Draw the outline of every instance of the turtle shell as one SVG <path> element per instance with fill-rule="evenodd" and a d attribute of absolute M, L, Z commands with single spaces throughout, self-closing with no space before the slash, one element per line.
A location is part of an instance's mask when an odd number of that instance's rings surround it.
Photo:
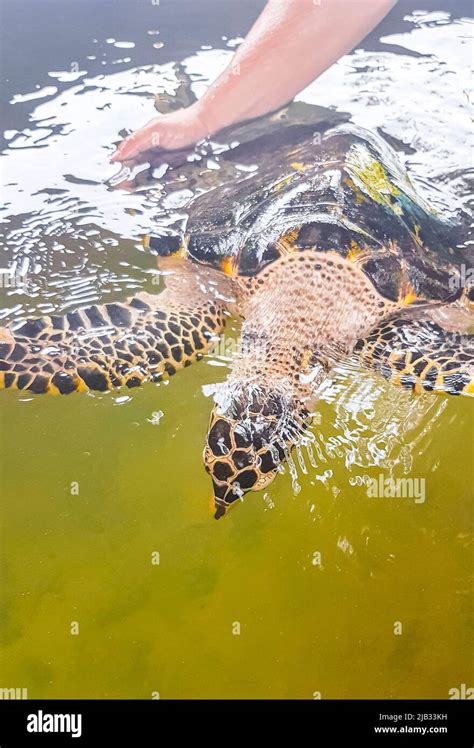
<path fill-rule="evenodd" d="M 232 149 L 224 155 L 240 168 L 240 177 L 223 183 L 195 198 L 188 207 L 189 214 L 184 235 L 157 245 L 158 254 L 168 254 L 184 244 L 189 259 L 229 272 L 250 277 L 285 253 L 311 248 L 321 252 L 331 252 L 356 261 L 384 297 L 393 300 L 407 298 L 410 302 L 427 300 L 448 301 L 459 295 L 461 284 L 455 281 L 467 259 L 461 244 L 465 239 L 463 223 L 457 220 L 443 220 L 416 194 L 393 149 L 380 137 L 351 125 L 343 125 L 321 133 L 309 127 L 284 128 Z"/>

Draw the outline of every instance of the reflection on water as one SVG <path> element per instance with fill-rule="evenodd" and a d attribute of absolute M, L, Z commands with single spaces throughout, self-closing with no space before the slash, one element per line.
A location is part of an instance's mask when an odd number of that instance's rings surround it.
<path fill-rule="evenodd" d="M 405 391 L 398 390 L 377 378 L 368 376 L 359 369 L 351 371 L 348 365 L 341 368 L 333 386 L 327 394 L 327 400 L 334 404 L 335 411 L 334 428 L 337 435 L 330 437 L 329 441 L 334 447 L 330 449 L 331 456 L 344 457 L 347 468 L 354 466 L 361 468 L 375 466 L 383 467 L 388 476 L 397 469 L 406 474 L 411 473 L 413 460 L 411 454 L 416 448 L 418 455 L 427 448 L 430 442 L 427 438 L 439 417 L 447 405 L 446 398 L 414 397 Z"/>
<path fill-rule="evenodd" d="M 209 485 L 200 460 L 214 383 L 226 377 L 228 360 L 215 354 L 167 384 L 150 385 L 137 391 L 54 399 L 8 393 L 2 402 L 4 416 L 2 434 L 5 553 L 2 658 L 10 684 L 29 687 L 31 696 L 147 696 L 155 689 L 168 696 L 308 696 L 322 689 L 324 696 L 446 696 L 448 689 L 468 679 L 463 651 L 466 640 L 470 558 L 468 550 L 467 471 L 471 433 L 465 402 L 400 392 L 351 361 L 340 367 L 318 402 L 311 440 L 265 494 L 251 495 L 216 529 L 208 510 Z M 153 95 L 160 95 L 160 107 L 184 105 L 222 71 L 240 39 L 226 37 L 164 64 L 134 64 L 141 43 L 125 38 L 97 37 L 91 20 L 90 37 L 72 52 L 71 69 L 48 70 L 49 84 L 27 89 L 19 79 L 9 107 L 29 106 L 28 126 L 6 129 L 2 166 L 4 183 L 0 229 L 4 267 L 14 285 L 2 287 L 2 325 L 32 314 L 66 310 L 109 297 L 122 298 L 138 290 L 158 290 L 154 258 L 143 249 L 141 236 L 181 223 L 188 199 L 222 178 L 254 166 L 229 164 L 224 155 L 234 142 L 202 143 L 175 168 L 166 165 L 137 174 L 134 189 L 120 189 L 109 159 L 120 134 L 136 128 L 153 115 Z M 470 176 L 469 65 L 470 21 L 442 12 L 422 13 L 409 7 L 401 31 L 386 35 L 377 47 L 349 54 L 297 98 L 348 113 L 357 124 L 380 131 L 400 152 L 419 191 L 433 204 L 447 213 L 468 205 Z M 381 474 L 425 476 L 429 487 L 426 505 L 369 500 L 365 481 Z M 158 23 L 142 30 L 142 43 L 172 47 L 173 38 L 162 35 Z M 143 560 L 158 547 L 164 560 L 157 578 Z M 75 645 L 67 629 L 78 617 L 85 633 Z M 68 486 L 76 479 L 81 483 L 81 502 L 71 503 Z M 239 642 L 228 634 L 234 620 L 242 620 L 245 634 Z M 395 620 L 403 620 L 407 636 L 394 640 L 392 629 Z M 314 564 L 314 553 L 322 552 L 323 564 Z M 255 662 L 255 673 L 248 674 L 247 662 Z"/>
<path fill-rule="evenodd" d="M 21 131 L 7 130 L 3 163 L 4 203 L 1 212 L 1 237 L 6 249 L 3 264 L 12 275 L 29 283 L 26 294 L 21 288 L 8 292 L 5 304 L 16 315 L 87 303 L 108 294 L 143 288 L 150 279 L 140 270 L 153 267 L 150 258 L 140 257 L 142 235 L 179 222 L 187 200 L 206 187 L 206 174 L 223 168 L 218 153 L 233 144 L 206 144 L 196 150 L 194 166 L 176 180 L 163 167 L 135 191 L 114 189 L 110 183 L 118 168 L 108 162 L 125 124 L 128 132 L 144 123 L 153 113 L 153 96 L 179 107 L 200 94 L 228 63 L 236 40 L 229 40 L 219 49 L 200 50 L 180 62 L 132 67 L 132 57 L 111 60 L 100 74 L 89 76 L 87 70 L 48 72 L 53 81 L 71 84 L 59 91 L 57 85 L 15 94 L 10 101 L 13 107 L 23 100 L 32 103 L 28 127 Z M 401 148 L 410 173 L 422 193 L 447 214 L 465 204 L 469 197 L 470 160 L 469 63 L 470 22 L 466 19 L 450 22 L 448 13 L 429 14 L 416 13 L 406 16 L 409 32 L 383 38 L 390 51 L 357 51 L 342 60 L 297 97 L 304 101 L 350 112 L 354 122 L 369 128 L 378 128 Z M 127 60 L 130 67 L 115 72 L 114 64 Z M 102 43 L 115 48 L 119 42 L 108 39 Z"/>

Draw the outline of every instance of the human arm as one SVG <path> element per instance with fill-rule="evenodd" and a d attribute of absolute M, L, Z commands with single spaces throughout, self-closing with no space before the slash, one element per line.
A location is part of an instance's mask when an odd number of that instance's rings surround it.
<path fill-rule="evenodd" d="M 380 21 L 395 4 L 396 0 L 270 0 L 236 52 L 226 69 L 209 87 L 201 98 L 190 106 L 155 118 L 124 140 L 119 146 L 111 160 L 121 162 L 142 157 L 147 151 L 158 148 L 167 150 L 183 148 L 232 124 L 256 117 L 274 110 L 288 102 L 302 89 L 361 41 Z"/>

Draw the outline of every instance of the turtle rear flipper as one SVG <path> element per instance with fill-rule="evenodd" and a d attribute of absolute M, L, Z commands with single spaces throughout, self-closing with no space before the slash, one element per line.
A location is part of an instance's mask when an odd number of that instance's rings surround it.
<path fill-rule="evenodd" d="M 36 393 L 67 394 L 88 389 L 103 391 L 122 386 L 135 387 L 146 381 L 157 381 L 161 376 L 174 374 L 176 370 L 188 366 L 203 355 L 223 328 L 224 318 L 222 302 L 205 294 L 194 275 L 183 273 L 158 296 L 142 293 L 122 303 L 96 305 L 65 314 L 28 320 L 15 330 L 0 329 L 0 388 L 14 388 Z"/>
<path fill-rule="evenodd" d="M 366 337 L 359 340 L 355 347 L 355 351 L 364 363 L 379 372 L 387 379 L 393 383 L 418 392 L 432 392 L 437 394 L 474 395 L 474 335 L 463 332 L 451 332 L 444 329 L 432 319 L 420 319 L 401 316 L 396 318 L 388 319 L 381 323 Z"/>

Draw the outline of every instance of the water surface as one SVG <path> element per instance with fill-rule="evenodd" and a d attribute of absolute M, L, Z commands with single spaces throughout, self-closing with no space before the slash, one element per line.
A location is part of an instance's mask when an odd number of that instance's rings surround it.
<path fill-rule="evenodd" d="M 228 374 L 228 356 L 214 354 L 167 383 L 129 391 L 55 398 L 3 393 L 1 429 L 1 686 L 26 687 L 30 698 L 126 697 L 131 698 L 241 698 L 448 697 L 448 690 L 470 680 L 472 564 L 472 414 L 468 400 L 406 394 L 354 366 L 343 366 L 318 405 L 313 465 L 307 457 L 295 480 L 287 470 L 262 494 L 251 494 L 221 522 L 212 520 L 210 484 L 201 459 L 214 385 Z M 205 174 L 220 167 L 218 145 L 202 156 L 201 175 L 167 189 L 158 176 L 128 192 L 109 183 L 117 169 L 107 161 L 122 131 L 134 129 L 153 115 L 153 93 L 173 99 L 183 93 L 183 77 L 197 96 L 223 68 L 263 2 L 122 2 L 120 14 L 113 2 L 60 4 L 52 0 L 41 4 L 4 2 L 2 13 L 11 30 L 3 45 L 4 95 L 3 206 L 1 211 L 2 267 L 8 269 L 14 285 L 2 289 L 0 317 L 9 325 L 31 314 L 69 310 L 93 301 L 122 299 L 140 289 L 157 290 L 156 260 L 141 247 L 141 234 L 179 221 L 188 198 L 206 187 Z M 378 130 L 396 147 L 420 193 L 446 215 L 469 206 L 470 149 L 469 72 L 472 26 L 464 3 L 402 3 L 368 40 L 300 94 L 299 99 L 349 113 L 355 123 Z M 379 475 L 425 479 L 425 500 L 368 497 L 366 481 Z M 80 634 L 70 634 L 75 621 Z"/>

